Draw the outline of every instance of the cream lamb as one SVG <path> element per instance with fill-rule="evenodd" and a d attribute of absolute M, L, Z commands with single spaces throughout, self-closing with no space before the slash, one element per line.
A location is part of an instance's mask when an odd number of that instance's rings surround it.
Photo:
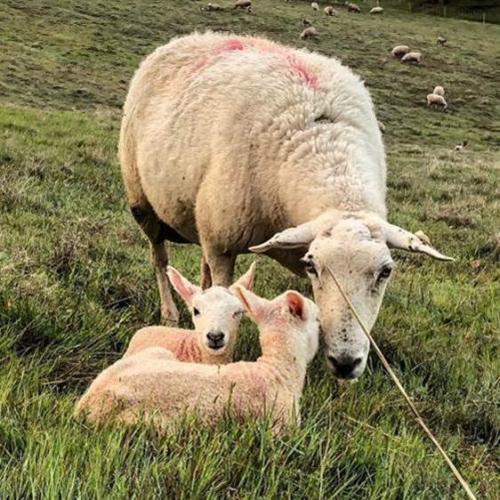
<path fill-rule="evenodd" d="M 161 429 L 168 429 L 186 414 L 195 413 L 207 424 L 213 425 L 229 414 L 238 419 L 270 418 L 276 431 L 281 431 L 300 420 L 299 402 L 303 389 L 307 367 L 318 349 L 319 325 L 317 309 L 314 303 L 296 292 L 288 291 L 271 301 L 259 297 L 239 286 L 236 290 L 249 314 L 259 326 L 262 355 L 256 362 L 239 362 L 220 366 L 186 363 L 173 360 L 171 352 L 160 348 L 150 348 L 117 362 L 98 376 L 76 406 L 75 414 L 86 418 L 90 423 L 107 423 L 113 421 L 128 424 L 134 424 L 144 419 Z"/>
<path fill-rule="evenodd" d="M 204 290 L 191 283 L 172 267 L 168 267 L 168 275 L 173 286 L 191 311 L 195 331 L 163 326 L 151 326 L 143 328 L 136 332 L 130 342 L 124 358 L 130 356 L 150 347 L 160 347 L 170 350 L 179 361 L 213 364 L 225 364 L 232 361 L 239 325 L 243 311 L 240 301 L 232 292 L 237 285 L 252 290 L 255 274 L 255 263 L 253 263 L 247 272 L 243 275 L 229 288 L 215 286 Z"/>

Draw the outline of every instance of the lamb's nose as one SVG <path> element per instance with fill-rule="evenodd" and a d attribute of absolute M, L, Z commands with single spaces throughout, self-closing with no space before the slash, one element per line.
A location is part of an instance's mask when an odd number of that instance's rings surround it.
<path fill-rule="evenodd" d="M 218 343 L 223 340 L 224 336 L 224 333 L 219 331 L 212 331 L 207 334 L 207 337 L 211 342 Z"/>
<path fill-rule="evenodd" d="M 330 362 L 334 370 L 336 376 L 340 378 L 354 378 L 353 373 L 357 366 L 361 363 L 362 359 L 361 357 L 354 357 L 346 355 L 340 356 L 336 356 L 328 355 L 328 359 Z"/>

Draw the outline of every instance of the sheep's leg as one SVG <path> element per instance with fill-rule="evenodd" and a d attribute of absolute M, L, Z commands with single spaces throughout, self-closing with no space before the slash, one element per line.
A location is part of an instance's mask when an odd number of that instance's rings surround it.
<path fill-rule="evenodd" d="M 201 278 L 200 282 L 201 284 L 201 288 L 204 290 L 210 288 L 212 285 L 212 277 L 209 264 L 208 263 L 204 255 L 202 255 L 201 262 Z"/>
<path fill-rule="evenodd" d="M 171 288 L 166 270 L 168 265 L 168 256 L 165 244 L 167 229 L 165 225 L 156 215 L 149 203 L 145 202 L 138 206 L 138 205 L 131 207 L 132 214 L 150 241 L 151 260 L 155 271 L 160 294 L 161 306 L 161 316 L 164 323 L 168 325 L 177 325 L 179 318 L 178 310 L 173 300 Z"/>
<path fill-rule="evenodd" d="M 212 279 L 212 284 L 215 286 L 229 287 L 232 283 L 235 261 L 237 256 L 230 254 L 218 254 L 209 252 L 205 253 Z"/>

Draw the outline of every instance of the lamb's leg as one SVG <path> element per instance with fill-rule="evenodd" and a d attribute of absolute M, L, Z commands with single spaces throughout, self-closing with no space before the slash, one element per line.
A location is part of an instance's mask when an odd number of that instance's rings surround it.
<path fill-rule="evenodd" d="M 218 286 L 229 287 L 232 283 L 234 268 L 236 257 L 235 255 L 230 255 L 226 254 L 222 255 L 214 252 L 206 252 L 204 250 L 209 267 L 212 279 L 213 286 Z"/>
<path fill-rule="evenodd" d="M 152 263 L 155 270 L 160 294 L 161 306 L 161 316 L 164 323 L 168 325 L 177 325 L 179 318 L 178 310 L 173 300 L 172 293 L 167 273 L 168 259 L 168 255 L 165 245 L 164 224 L 156 215 L 149 203 L 143 202 L 139 207 L 138 205 L 131 207 L 132 214 L 150 241 L 150 246 Z"/>

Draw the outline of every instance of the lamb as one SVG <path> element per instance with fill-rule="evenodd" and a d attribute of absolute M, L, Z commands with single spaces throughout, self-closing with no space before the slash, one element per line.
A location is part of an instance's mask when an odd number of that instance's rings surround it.
<path fill-rule="evenodd" d="M 428 107 L 435 106 L 442 106 L 444 110 L 448 107 L 447 103 L 445 99 L 442 95 L 437 95 L 433 93 L 427 95 L 427 105 Z"/>
<path fill-rule="evenodd" d="M 443 87 L 441 86 L 436 86 L 433 91 L 432 93 L 436 95 L 444 96 L 445 95 L 445 91 Z"/>
<path fill-rule="evenodd" d="M 317 2 L 312 2 L 311 4 L 311 8 L 316 11 L 319 11 L 319 6 Z"/>
<path fill-rule="evenodd" d="M 224 9 L 225 8 L 220 5 L 215 3 L 208 3 L 206 7 L 201 7 L 201 10 L 204 10 L 208 12 L 213 11 L 223 11 Z"/>
<path fill-rule="evenodd" d="M 236 1 L 233 6 L 233 9 L 242 9 L 251 10 L 252 6 L 252 1 L 250 0 L 236 0 Z"/>
<path fill-rule="evenodd" d="M 440 35 L 437 39 L 437 43 L 442 46 L 446 45 L 447 44 L 447 40 L 444 36 Z"/>
<path fill-rule="evenodd" d="M 324 13 L 328 16 L 337 16 L 338 14 L 338 12 L 332 7 L 334 6 L 326 6 L 324 9 Z"/>
<path fill-rule="evenodd" d="M 384 10 L 382 7 L 378 6 L 376 6 L 371 9 L 369 13 L 373 15 L 382 14 Z"/>
<path fill-rule="evenodd" d="M 332 268 L 370 330 L 376 319 L 393 266 L 390 247 L 419 253 L 441 260 L 451 260 L 408 231 L 387 222 L 385 152 L 372 101 L 361 79 L 334 58 L 286 47 L 262 38 L 206 33 L 180 37 L 155 51 L 143 62 L 133 78 L 124 108 L 119 150 L 123 178 L 130 210 L 149 239 L 162 296 L 162 315 L 168 320 L 176 317 L 176 309 L 170 309 L 168 299 L 170 287 L 165 269 L 168 262 L 165 241 L 200 244 L 209 265 L 215 285 L 231 285 L 236 256 L 249 251 L 266 254 L 297 274 L 309 278 L 320 312 L 327 365 L 336 377 L 358 378 L 365 369 L 370 343 L 351 313 L 328 270 Z"/>
<path fill-rule="evenodd" d="M 319 32 L 312 26 L 305 28 L 301 33 L 299 38 L 303 39 L 314 38 L 318 38 L 319 36 Z"/>
<path fill-rule="evenodd" d="M 214 425 L 229 414 L 243 420 L 252 420 L 269 417 L 276 432 L 283 431 L 300 421 L 299 402 L 304 385 L 307 365 L 312 361 L 318 349 L 319 333 L 318 311 L 316 305 L 295 291 L 288 291 L 271 301 L 261 298 L 242 287 L 237 287 L 237 293 L 249 314 L 259 327 L 262 356 L 255 362 L 239 362 L 221 366 L 181 363 L 173 359 L 169 351 L 159 348 L 149 348 L 117 362 L 99 375 L 76 405 L 75 416 L 85 418 L 92 424 L 108 423 L 114 421 L 124 424 L 134 424 L 144 420 L 162 430 L 172 430 L 183 416 L 195 412 L 207 425 Z"/>
<path fill-rule="evenodd" d="M 469 141 L 465 140 L 460 144 L 456 145 L 454 149 L 456 153 L 457 152 L 464 152 L 468 144 L 468 142 Z"/>
<path fill-rule="evenodd" d="M 225 364 L 232 361 L 234 348 L 243 311 L 240 301 L 233 293 L 235 287 L 240 286 L 250 290 L 253 286 L 255 274 L 255 263 L 253 263 L 247 272 L 238 279 L 229 289 L 222 287 L 212 287 L 204 290 L 192 284 L 173 267 L 169 267 L 167 272 L 172 285 L 185 302 L 192 313 L 192 320 L 195 326 L 195 331 L 161 326 L 151 326 L 143 328 L 136 332 L 130 342 L 124 358 L 128 357 L 150 347 L 160 347 L 171 351 L 178 361 L 197 362 L 211 364 Z"/>
<path fill-rule="evenodd" d="M 303 18 L 302 20 L 302 24 L 305 26 L 311 26 L 312 24 L 312 22 L 307 18 Z"/>
<path fill-rule="evenodd" d="M 400 59 L 408 53 L 410 52 L 410 47 L 409 47 L 405 45 L 399 45 L 397 46 L 396 46 L 392 49 L 391 54 L 395 57 Z"/>
<path fill-rule="evenodd" d="M 422 54 L 419 52 L 413 52 L 413 51 L 406 54 L 402 57 L 401 62 L 406 63 L 415 63 L 420 64 L 422 58 Z"/>
<path fill-rule="evenodd" d="M 348 12 L 359 13 L 361 13 L 361 9 L 357 4 L 351 3 L 346 3 L 347 9 Z"/>

